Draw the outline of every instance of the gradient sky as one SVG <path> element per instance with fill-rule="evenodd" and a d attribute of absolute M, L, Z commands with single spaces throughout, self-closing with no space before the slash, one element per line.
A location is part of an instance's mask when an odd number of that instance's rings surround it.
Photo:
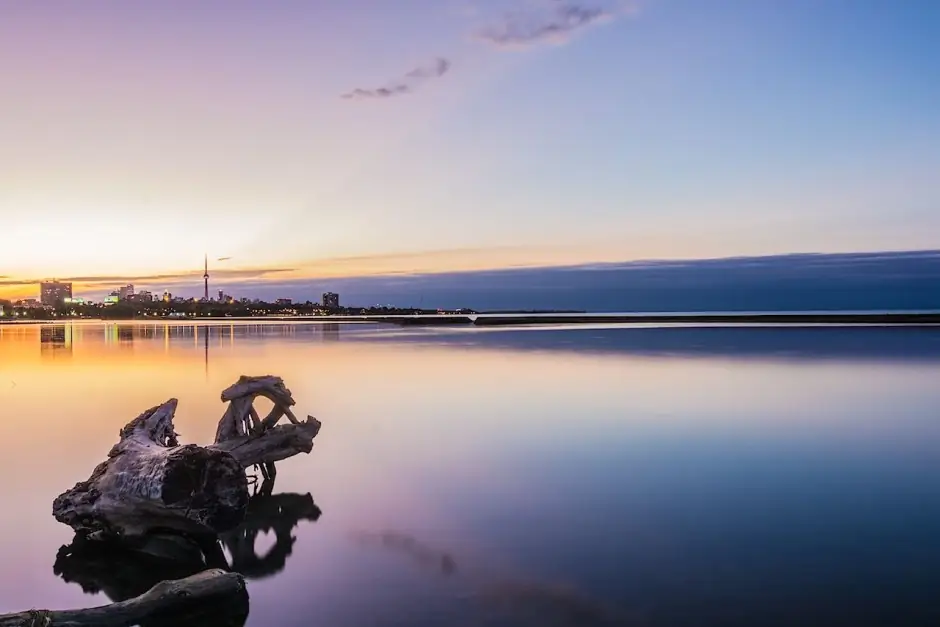
<path fill-rule="evenodd" d="M 135 2 L 0 1 L 0 277 L 0 295 L 34 295 L 36 287 L 20 283 L 58 275 L 89 285 L 126 279 L 157 288 L 198 267 L 208 251 L 220 279 L 367 275 L 661 258 L 936 248 L 940 231 L 940 4 L 930 0 L 643 0 L 629 5 L 617 0 L 419 0 Z"/>

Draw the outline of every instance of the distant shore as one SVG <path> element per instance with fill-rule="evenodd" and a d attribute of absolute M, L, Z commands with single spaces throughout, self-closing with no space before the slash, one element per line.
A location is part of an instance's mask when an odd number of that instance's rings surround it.
<path fill-rule="evenodd" d="M 487 327 L 606 324 L 688 324 L 717 325 L 740 324 L 795 325 L 882 325 L 927 326 L 940 325 L 940 312 L 767 312 L 719 313 L 701 312 L 697 313 L 655 313 L 613 314 L 598 313 L 546 314 L 531 313 L 511 314 L 502 313 L 417 315 L 360 315 L 314 316 L 276 315 L 245 317 L 142 317 L 126 320 L 114 320 L 91 318 L 63 318 L 51 320 L 0 320 L 0 324 L 64 324 L 76 322 L 141 323 L 178 323 L 279 322 L 310 322 L 331 323 L 356 322 L 425 327 L 456 326 Z"/>
<path fill-rule="evenodd" d="M 430 317 L 398 319 L 388 321 L 404 326 L 435 326 L 460 324 L 491 327 L 548 325 L 621 324 L 762 324 L 785 325 L 828 324 L 851 325 L 940 325 L 940 313 L 845 313 L 841 312 L 825 313 L 775 313 L 723 313 L 719 314 L 705 313 L 693 313 L 673 314 L 665 313 L 557 315 L 513 315 L 449 316 L 447 320 Z"/>

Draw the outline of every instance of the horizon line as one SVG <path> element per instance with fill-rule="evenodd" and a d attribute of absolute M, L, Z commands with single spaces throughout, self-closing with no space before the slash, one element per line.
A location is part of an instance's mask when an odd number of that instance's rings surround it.
<path fill-rule="evenodd" d="M 736 261 L 750 261 L 776 259 L 793 259 L 817 257 L 837 258 L 856 257 L 907 257 L 921 255 L 940 255 L 940 248 L 918 248 L 912 249 L 868 250 L 833 252 L 820 251 L 698 257 L 694 258 L 672 257 L 653 257 L 633 259 L 587 261 L 579 263 L 525 263 L 487 267 L 432 270 L 391 270 L 360 273 L 304 273 L 312 265 L 333 263 L 368 257 L 342 257 L 323 259 L 292 265 L 301 267 L 249 267 L 220 270 L 215 275 L 218 285 L 233 284 L 242 281 L 261 284 L 267 283 L 278 284 L 317 280 L 337 280 L 387 278 L 416 278 L 453 275 L 496 274 L 530 270 L 598 270 L 650 266 L 668 267 L 673 264 L 703 264 Z M 198 270 L 131 276 L 110 275 L 65 277 L 60 279 L 15 279 L 10 276 L 0 276 L 0 293 L 26 287 L 48 282 L 70 283 L 81 286 L 84 292 L 97 292 L 106 290 L 107 286 L 138 285 L 149 287 L 162 283 L 165 289 L 175 286 L 195 286 L 204 275 Z M 396 254 L 391 257 L 406 257 L 427 254 L 445 254 L 452 251 L 438 251 L 433 253 Z M 7 295 L 6 299 L 18 297 Z"/>

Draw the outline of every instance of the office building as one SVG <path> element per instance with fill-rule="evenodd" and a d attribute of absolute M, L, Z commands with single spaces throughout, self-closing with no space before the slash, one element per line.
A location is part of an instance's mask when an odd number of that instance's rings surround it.
<path fill-rule="evenodd" d="M 57 281 L 49 281 L 40 283 L 40 302 L 45 306 L 55 306 L 64 302 L 66 298 L 72 298 L 72 283 L 61 282 Z"/>
<path fill-rule="evenodd" d="M 133 285 L 127 285 L 119 288 L 118 293 L 120 300 L 130 300 L 134 296 L 135 292 Z"/>
<path fill-rule="evenodd" d="M 339 308 L 339 295 L 335 293 L 331 292 L 327 292 L 322 294 L 322 306 L 329 308 Z"/>

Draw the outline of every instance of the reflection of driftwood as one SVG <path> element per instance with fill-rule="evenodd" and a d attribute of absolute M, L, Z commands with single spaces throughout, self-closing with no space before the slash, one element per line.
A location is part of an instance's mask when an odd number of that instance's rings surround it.
<path fill-rule="evenodd" d="M 253 497 L 249 503 L 245 520 L 240 527 L 219 537 L 232 556 L 230 568 L 250 579 L 258 579 L 271 576 L 283 570 L 291 553 L 296 539 L 291 533 L 301 520 L 316 521 L 322 515 L 309 493 L 305 495 L 289 493 L 270 495 L 263 492 Z M 256 554 L 255 543 L 259 533 L 267 533 L 273 531 L 275 535 L 275 544 L 263 557 Z"/>
<path fill-rule="evenodd" d="M 305 422 L 298 421 L 291 410 L 294 401 L 280 377 L 260 377 L 244 377 L 222 393 L 222 400 L 231 403 L 218 425 L 215 445 L 204 447 L 178 444 L 173 422 L 177 401 L 173 399 L 140 415 L 121 430 L 120 440 L 89 478 L 56 498 L 53 507 L 53 516 L 79 533 L 118 538 L 127 538 L 155 532 L 176 531 L 195 535 L 220 533 L 235 528 L 243 519 L 248 501 L 247 481 L 243 469 L 259 463 L 273 470 L 273 462 L 310 450 L 320 422 L 309 416 Z M 262 420 L 251 404 L 258 395 L 274 401 L 274 410 Z M 291 421 L 289 425 L 275 426 L 283 415 Z"/>
<path fill-rule="evenodd" d="M 199 624 L 191 622 L 194 616 L 201 616 L 200 620 L 206 621 L 206 608 L 212 608 L 213 625 L 232 625 L 243 624 L 248 612 L 248 594 L 242 576 L 213 569 L 182 579 L 158 583 L 142 595 L 110 605 L 87 609 L 54 611 L 36 610 L 0 616 L 0 627 L 128 627 L 139 624 L 156 625 L 170 625 Z M 220 609 L 227 613 L 226 622 L 218 621 Z"/>
<path fill-rule="evenodd" d="M 127 547 L 125 543 L 92 541 L 77 535 L 72 544 L 59 548 L 53 569 L 64 581 L 78 583 L 87 594 L 102 592 L 112 601 L 123 601 L 143 593 L 161 581 L 184 578 L 208 569 L 201 551 L 192 543 L 172 547 L 171 550 L 159 552 L 155 550 L 144 552 Z M 172 536 L 153 536 L 151 543 L 173 543 L 176 538 Z"/>
<path fill-rule="evenodd" d="M 238 528 L 220 536 L 232 558 L 230 565 L 217 538 L 202 538 L 200 542 L 174 534 L 150 534 L 134 543 L 123 541 L 93 541 L 77 534 L 71 544 L 60 548 L 54 564 L 54 572 L 67 582 L 77 583 L 88 593 L 104 592 L 112 601 L 122 601 L 143 593 L 161 580 L 183 578 L 212 567 L 236 572 L 250 579 L 264 578 L 282 571 L 292 551 L 294 540 L 291 532 L 301 520 L 317 521 L 321 513 L 309 494 L 284 493 L 272 495 L 273 482 L 266 482 L 261 491 L 250 499 L 245 520 Z M 256 554 L 254 542 L 259 532 L 275 531 L 277 543 L 263 558 Z"/>

